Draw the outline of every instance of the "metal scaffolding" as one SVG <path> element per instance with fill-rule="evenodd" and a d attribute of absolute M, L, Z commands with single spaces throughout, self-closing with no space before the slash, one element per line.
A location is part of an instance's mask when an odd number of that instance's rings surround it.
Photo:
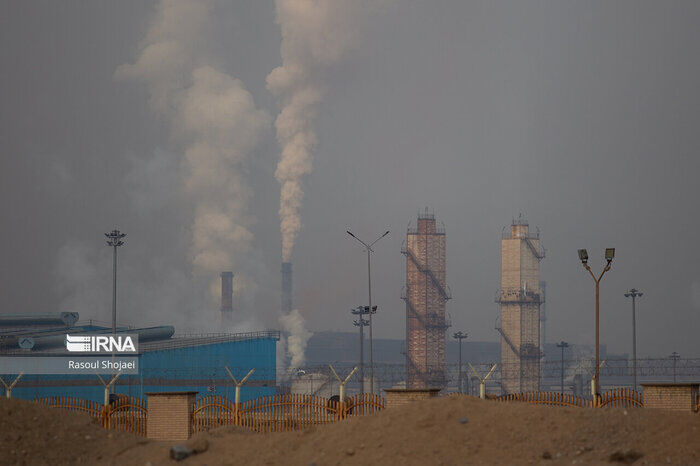
<path fill-rule="evenodd" d="M 445 387 L 445 345 L 446 331 L 451 324 L 446 312 L 446 302 L 451 298 L 450 291 L 446 284 L 445 258 L 446 235 L 444 226 L 436 226 L 435 215 L 426 211 L 418 215 L 417 227 L 408 227 L 406 240 L 401 251 L 406 257 L 406 285 L 401 295 L 406 305 L 406 388 Z"/>
<path fill-rule="evenodd" d="M 509 231 L 502 232 L 501 247 L 501 287 L 494 300 L 500 305 L 500 316 L 495 327 L 501 336 L 501 370 L 502 388 L 505 393 L 516 393 L 528 391 L 537 391 L 539 387 L 541 350 L 540 349 L 540 307 L 543 301 L 543 295 L 540 289 L 539 263 L 544 257 L 544 249 L 540 246 L 539 232 L 532 233 L 526 220 L 522 216 L 512 222 Z"/>

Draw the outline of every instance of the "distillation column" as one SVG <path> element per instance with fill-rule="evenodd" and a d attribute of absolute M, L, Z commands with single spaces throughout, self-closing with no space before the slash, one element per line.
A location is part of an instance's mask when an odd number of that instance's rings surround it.
<path fill-rule="evenodd" d="M 500 305 L 500 325 L 495 326 L 501 335 L 501 376 L 503 393 L 514 393 L 534 391 L 539 390 L 540 359 L 540 307 L 542 300 L 542 294 L 540 290 L 539 263 L 544 256 L 544 250 L 540 247 L 539 233 L 533 234 L 529 231 L 529 224 L 521 218 L 511 224 L 510 230 L 502 235 L 501 287 L 495 299 Z"/>
<path fill-rule="evenodd" d="M 434 214 L 427 213 L 427 208 L 425 213 L 419 215 L 416 228 L 409 228 L 402 252 L 406 257 L 406 284 L 402 297 L 406 304 L 406 387 L 410 389 L 419 388 L 443 388 L 445 384 L 445 355 L 446 331 L 450 324 L 446 319 L 446 303 L 450 296 L 446 283 L 445 254 L 446 238 L 444 227 L 437 227 Z"/>

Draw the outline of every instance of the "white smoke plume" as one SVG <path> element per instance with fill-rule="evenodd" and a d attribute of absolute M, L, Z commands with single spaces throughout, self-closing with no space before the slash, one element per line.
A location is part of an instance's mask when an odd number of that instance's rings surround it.
<path fill-rule="evenodd" d="M 210 16 L 208 3 L 185 0 L 161 0 L 157 6 L 157 11 L 135 63 L 118 66 L 115 78 L 143 82 L 149 87 L 151 107 L 170 122 L 173 142 L 184 149 L 182 164 L 185 191 L 193 202 L 194 216 L 191 232 L 191 257 L 194 270 L 197 275 L 209 278 L 212 299 L 218 294 L 218 273 L 224 270 L 245 270 L 244 262 L 251 249 L 253 237 L 251 230 L 253 219 L 248 210 L 251 191 L 246 182 L 248 161 L 252 151 L 271 124 L 268 114 L 255 106 L 252 96 L 240 81 L 213 67 L 203 48 L 203 38 Z M 237 272 L 237 288 L 254 285 L 248 277 Z"/>
<path fill-rule="evenodd" d="M 275 122 L 278 142 L 281 147 L 281 156 L 275 174 L 281 186 L 280 207 L 279 211 L 282 237 L 282 261 L 290 261 L 293 247 L 301 226 L 299 213 L 303 198 L 303 177 L 312 171 L 312 154 L 318 140 L 314 127 L 318 106 L 325 92 L 324 75 L 328 67 L 339 62 L 348 50 L 356 46 L 362 34 L 363 27 L 378 1 L 374 0 L 276 0 L 276 21 L 280 24 L 282 36 L 281 52 L 282 64 L 267 76 L 267 88 L 280 98 L 282 109 Z"/>
<path fill-rule="evenodd" d="M 284 332 L 288 333 L 286 344 L 286 351 L 291 359 L 289 363 L 289 368 L 297 368 L 302 366 L 305 361 L 305 351 L 308 341 L 312 334 L 305 327 L 305 321 L 299 310 L 295 309 L 288 314 L 280 316 L 279 321 L 282 326 Z"/>

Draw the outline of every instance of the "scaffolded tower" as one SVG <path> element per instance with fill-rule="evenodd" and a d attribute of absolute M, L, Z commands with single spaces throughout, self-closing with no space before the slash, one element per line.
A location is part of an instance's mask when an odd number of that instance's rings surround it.
<path fill-rule="evenodd" d="M 537 391 L 539 387 L 540 357 L 540 306 L 543 301 L 540 289 L 539 264 L 544 255 L 539 239 L 539 233 L 530 233 L 528 222 L 521 217 L 511 223 L 510 230 L 502 234 L 501 288 L 496 296 L 496 302 L 500 304 L 500 325 L 495 325 L 501 336 L 501 376 L 502 390 L 506 393 Z"/>
<path fill-rule="evenodd" d="M 428 212 L 426 207 L 425 213 L 419 214 L 416 228 L 408 228 L 406 241 L 401 251 L 406 257 L 406 284 L 402 296 L 406 304 L 406 387 L 410 389 L 417 388 L 442 388 L 445 384 L 445 355 L 446 331 L 450 324 L 446 317 L 446 303 L 450 298 L 449 290 L 446 284 L 445 257 L 446 236 L 444 226 L 437 227 L 434 214 Z"/>

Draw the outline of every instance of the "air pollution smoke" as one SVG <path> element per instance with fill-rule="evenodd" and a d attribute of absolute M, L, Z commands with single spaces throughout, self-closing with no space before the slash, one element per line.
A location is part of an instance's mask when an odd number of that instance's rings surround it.
<path fill-rule="evenodd" d="M 246 181 L 248 158 L 270 125 L 269 114 L 255 106 L 252 96 L 240 81 L 214 67 L 204 51 L 204 38 L 210 16 L 208 3 L 185 0 L 163 0 L 158 3 L 156 13 L 135 63 L 122 65 L 117 68 L 114 78 L 147 83 L 150 95 L 149 105 L 170 123 L 173 142 L 184 150 L 184 158 L 181 162 L 185 191 L 192 201 L 194 210 L 191 232 L 191 259 L 195 274 L 209 279 L 212 302 L 217 298 L 219 273 L 223 270 L 238 271 L 236 286 L 253 286 L 251 279 L 244 274 L 246 257 L 252 246 L 253 235 L 251 231 L 253 219 L 248 210 L 251 190 Z"/>
<path fill-rule="evenodd" d="M 282 263 L 290 263 L 294 243 L 301 228 L 300 211 L 304 194 L 303 177 L 312 171 L 312 155 L 318 140 L 314 127 L 318 107 L 326 90 L 324 75 L 329 67 L 339 62 L 348 50 L 356 46 L 362 34 L 362 28 L 378 0 L 276 0 L 276 21 L 280 25 L 282 37 L 281 51 L 282 65 L 273 70 L 267 77 L 267 88 L 281 100 L 281 110 L 275 122 L 278 142 L 281 148 L 281 156 L 274 175 L 281 186 L 279 215 L 282 240 Z M 287 350 L 294 368 L 304 363 L 304 352 L 310 333 L 305 330 L 303 318 L 297 309 L 279 319 L 289 333 Z"/>
<path fill-rule="evenodd" d="M 281 155 L 275 174 L 281 188 L 279 215 L 281 223 L 282 245 L 282 262 L 290 262 L 293 246 L 301 227 L 300 210 L 303 198 L 303 177 L 312 171 L 312 154 L 318 140 L 314 128 L 318 106 L 325 92 L 324 75 L 328 67 L 339 62 L 348 50 L 357 44 L 362 33 L 362 27 L 377 1 L 357 0 L 276 0 L 276 21 L 280 24 L 282 36 L 281 52 L 282 64 L 267 76 L 267 88 L 280 99 L 282 108 L 275 122 L 278 143 L 281 147 Z"/>
<path fill-rule="evenodd" d="M 311 334 L 305 327 L 305 321 L 299 310 L 295 309 L 288 314 L 280 316 L 279 321 L 282 326 L 284 332 L 288 334 L 286 341 L 287 353 L 291 358 L 289 365 L 290 369 L 297 368 L 303 365 L 305 361 L 305 350 Z"/>

